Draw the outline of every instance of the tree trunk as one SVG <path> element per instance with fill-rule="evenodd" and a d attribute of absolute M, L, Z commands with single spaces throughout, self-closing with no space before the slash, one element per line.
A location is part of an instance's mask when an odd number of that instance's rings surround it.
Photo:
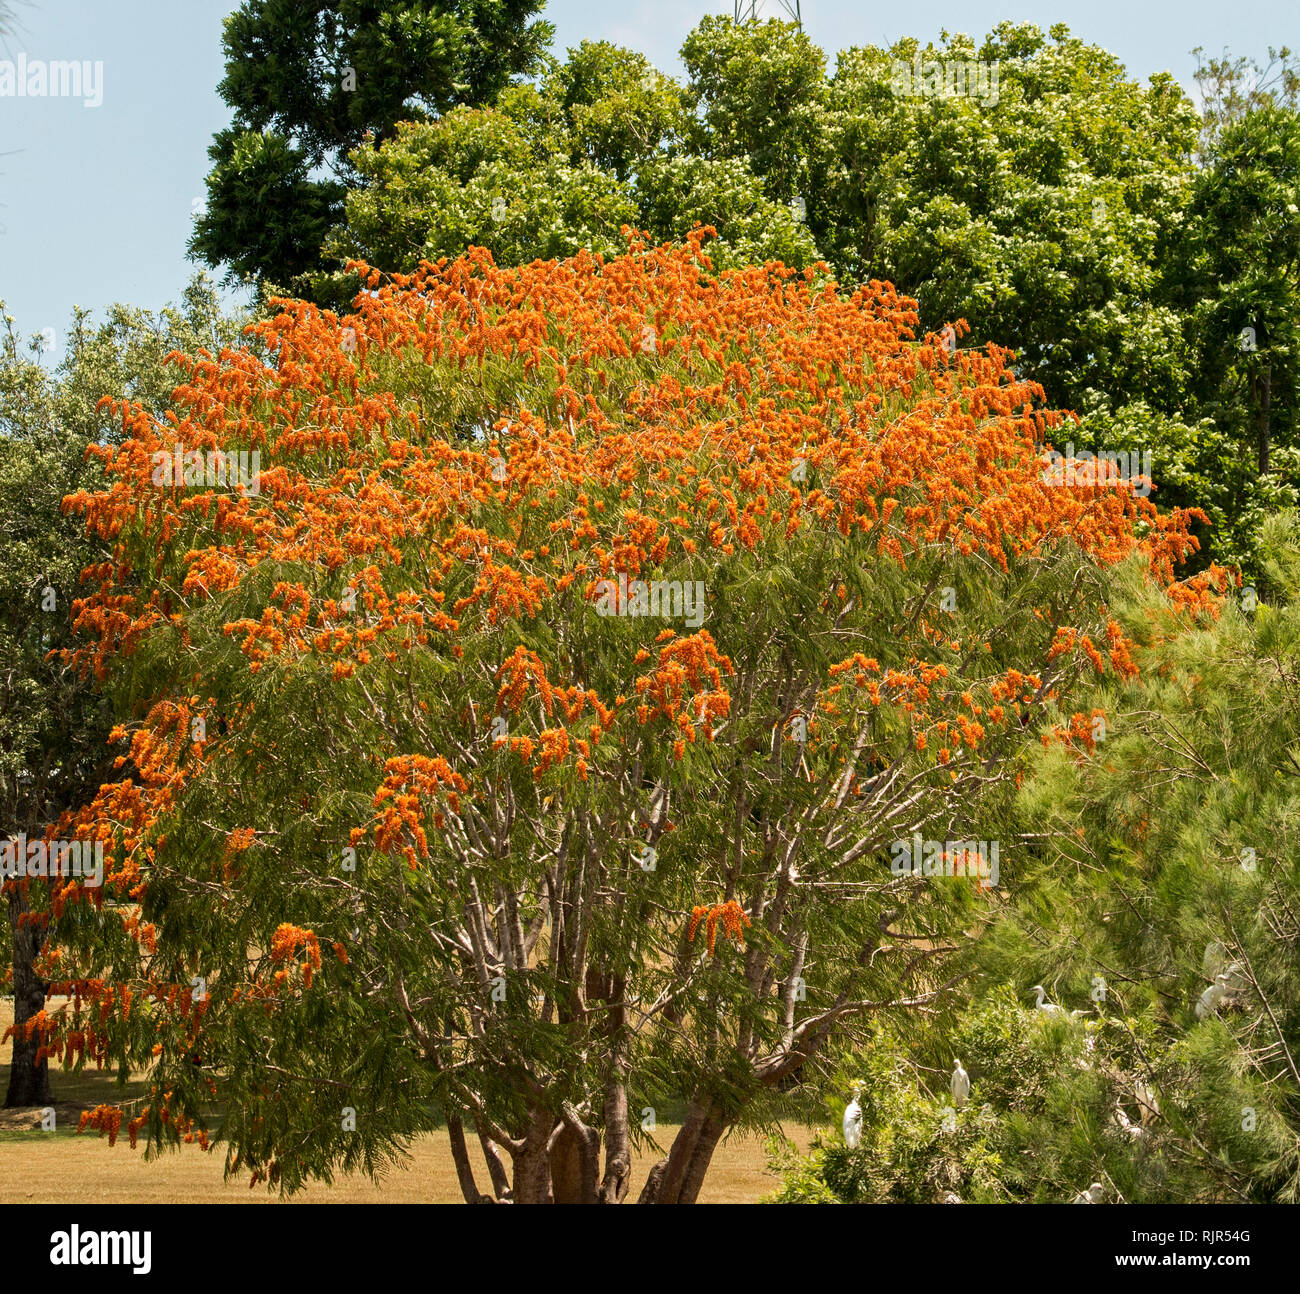
<path fill-rule="evenodd" d="M 605 1096 L 603 1108 L 605 1143 L 605 1172 L 599 1188 L 599 1203 L 621 1203 L 627 1195 L 630 1183 L 631 1165 L 626 1084 L 628 1065 L 628 1040 L 626 1027 L 625 978 L 619 974 L 602 979 L 599 996 L 607 1003 L 606 1033 L 611 1041 L 611 1068 L 605 1084 Z M 592 974 L 588 971 L 588 1001 L 594 1000 Z"/>
<path fill-rule="evenodd" d="M 726 1124 L 720 1113 L 714 1113 L 707 1118 L 702 1126 L 685 1172 L 676 1203 L 681 1204 L 696 1204 L 718 1143 L 726 1130 Z"/>
<path fill-rule="evenodd" d="M 1258 449 L 1258 470 L 1261 477 L 1267 475 L 1270 470 L 1271 444 L 1271 364 L 1265 369 L 1261 382 L 1260 406 L 1257 417 Z"/>
<path fill-rule="evenodd" d="M 510 1193 L 510 1182 L 509 1175 L 503 1163 L 498 1148 L 486 1135 L 476 1122 L 476 1129 L 495 1195 L 498 1200 L 506 1198 Z"/>
<path fill-rule="evenodd" d="M 553 1201 L 558 1204 L 597 1204 L 597 1181 L 599 1165 L 600 1134 L 595 1128 L 577 1128 L 567 1123 L 557 1136 L 550 1155 L 550 1167 Z"/>
<path fill-rule="evenodd" d="M 555 1120 L 549 1111 L 538 1109 L 533 1112 L 532 1121 L 525 1139 L 523 1149 L 514 1155 L 514 1199 L 517 1204 L 539 1204 L 552 1202 L 550 1157 L 548 1147 Z"/>
<path fill-rule="evenodd" d="M 582 1146 L 580 1140 L 571 1128 L 565 1127 L 558 1135 L 550 1154 L 550 1170 L 553 1200 L 558 1204 L 571 1204 L 583 1202 L 582 1164 Z"/>
<path fill-rule="evenodd" d="M 630 1142 L 626 1089 L 622 1081 L 611 1081 L 607 1086 L 604 1109 L 606 1148 L 606 1167 L 599 1193 L 600 1203 L 622 1203 L 628 1192 L 631 1171 Z"/>
<path fill-rule="evenodd" d="M 668 1158 L 663 1158 L 655 1163 L 651 1169 L 638 1200 L 639 1204 L 652 1204 L 659 1203 L 662 1192 L 663 1181 L 669 1162 Z"/>
<path fill-rule="evenodd" d="M 471 1204 L 486 1203 L 494 1203 L 492 1197 L 480 1193 L 475 1180 L 469 1158 L 463 1123 L 459 1115 L 451 1110 L 446 1110 L 446 1116 L 452 1153 L 462 1194 L 466 1202 Z"/>
<path fill-rule="evenodd" d="M 8 896 L 8 915 L 13 941 L 14 1021 L 19 1026 L 44 1010 L 48 985 L 37 977 L 33 964 L 44 942 L 44 933 L 41 927 L 28 923 L 19 928 L 19 917 L 29 910 L 24 896 L 13 887 Z M 35 1055 L 41 1044 L 38 1034 L 27 1040 L 16 1033 L 13 1037 L 12 1063 L 5 1108 L 43 1107 L 52 1105 L 48 1060 L 42 1060 L 39 1066 L 34 1064 Z"/>
<path fill-rule="evenodd" d="M 695 1096 L 692 1100 L 685 1120 L 670 1149 L 668 1157 L 655 1165 L 643 1189 L 639 1203 L 690 1204 L 696 1202 L 717 1144 L 728 1126 L 722 1111 L 715 1102 Z"/>

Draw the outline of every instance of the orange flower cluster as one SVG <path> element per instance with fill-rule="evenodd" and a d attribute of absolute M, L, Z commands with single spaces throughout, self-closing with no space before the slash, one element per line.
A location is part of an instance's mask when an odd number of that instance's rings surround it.
<path fill-rule="evenodd" d="M 82 1112 L 79 1120 L 78 1131 L 83 1132 L 89 1127 L 107 1134 L 110 1147 L 116 1144 L 124 1114 L 120 1107 L 101 1104 L 91 1110 Z M 136 1141 L 133 1132 L 130 1140 L 133 1147 Z"/>
<path fill-rule="evenodd" d="M 428 838 L 423 826 L 423 801 L 430 798 L 445 804 L 456 814 L 460 808 L 459 792 L 467 790 L 466 780 L 453 770 L 444 758 L 412 755 L 392 758 L 385 763 L 385 778 L 374 798 L 374 806 L 381 811 L 375 830 L 376 847 L 382 853 L 401 852 L 413 869 L 418 865 L 418 857 L 428 857 Z"/>
<path fill-rule="evenodd" d="M 1078 647 L 1092 664 L 1098 674 L 1104 673 L 1106 662 L 1101 652 L 1089 637 L 1068 626 L 1059 626 L 1048 654 L 1048 662 Z M 1131 678 L 1137 676 L 1138 670 L 1131 654 L 1133 644 L 1124 634 L 1117 622 L 1110 620 L 1107 626 L 1107 638 L 1108 656 L 1111 666 L 1120 677 Z"/>
<path fill-rule="evenodd" d="M 502 680 L 498 694 L 498 704 L 511 713 L 517 713 L 522 705 L 531 684 L 536 688 L 544 713 L 549 716 L 554 712 L 554 693 L 546 674 L 545 665 L 537 654 L 518 645 L 512 654 L 503 664 L 498 672 L 498 678 Z"/>
<path fill-rule="evenodd" d="M 281 964 L 296 956 L 299 948 L 304 950 L 305 958 L 297 968 L 302 972 L 304 987 L 311 988 L 315 972 L 319 971 L 322 963 L 318 937 L 311 931 L 302 929 L 289 923 L 281 923 L 274 933 L 270 950 L 270 958 L 273 964 Z M 280 986 L 288 982 L 290 973 L 287 969 L 275 972 L 275 983 Z"/>
<path fill-rule="evenodd" d="M 43 1008 L 21 1024 L 16 1023 L 9 1025 L 0 1037 L 0 1043 L 6 1042 L 12 1037 L 21 1035 L 22 1041 L 29 1041 L 38 1033 L 43 1040 L 55 1029 L 55 1024 Z"/>
<path fill-rule="evenodd" d="M 661 717 L 674 721 L 688 741 L 695 741 L 695 723 L 699 723 L 708 740 L 713 740 L 714 720 L 725 717 L 730 712 L 730 695 L 722 686 L 722 675 L 735 673 L 731 660 L 720 654 L 712 637 L 707 630 L 670 642 L 660 649 L 658 669 L 636 680 L 636 692 L 647 699 L 637 709 L 637 722 L 644 724 Z M 693 694 L 692 713 L 682 711 L 688 691 Z"/>
<path fill-rule="evenodd" d="M 1052 731 L 1043 733 L 1040 739 L 1045 747 L 1057 742 L 1080 753 L 1078 756 L 1081 761 L 1083 757 L 1082 752 L 1093 753 L 1096 749 L 1095 725 L 1098 720 L 1104 721 L 1106 712 L 1103 708 L 1094 707 L 1088 715 L 1078 712 L 1072 714 L 1068 727 L 1053 725 Z"/>
<path fill-rule="evenodd" d="M 121 1107 L 101 1104 L 93 1109 L 82 1113 L 79 1120 L 78 1132 L 94 1129 L 107 1136 L 110 1147 L 116 1144 L 126 1112 Z M 158 1109 L 162 1123 L 171 1124 L 180 1140 L 187 1144 L 197 1143 L 204 1152 L 213 1148 L 207 1131 L 198 1127 L 192 1118 L 172 1114 L 168 1106 L 169 1092 L 161 1099 Z M 137 1147 L 138 1135 L 148 1121 L 149 1111 L 145 1110 L 127 1123 L 129 1145 L 133 1150 Z"/>
<path fill-rule="evenodd" d="M 743 930 L 751 925 L 751 920 L 736 901 L 730 900 L 721 904 L 693 907 L 688 930 L 688 940 L 692 942 L 701 922 L 705 924 L 708 951 L 711 955 L 718 956 L 716 943 L 718 929 L 720 925 L 725 936 L 731 938 L 738 944 L 743 944 Z"/>

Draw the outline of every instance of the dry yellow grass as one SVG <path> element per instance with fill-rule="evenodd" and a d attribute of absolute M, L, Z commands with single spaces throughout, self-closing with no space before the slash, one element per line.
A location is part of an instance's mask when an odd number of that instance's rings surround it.
<path fill-rule="evenodd" d="M 0 1203 L 279 1203 L 262 1188 L 248 1190 L 246 1174 L 226 1184 L 222 1182 L 222 1153 L 204 1154 L 193 1146 L 149 1163 L 122 1142 L 112 1148 L 97 1134 L 73 1134 L 77 1112 L 101 1099 L 112 1100 L 111 1079 L 96 1075 L 70 1076 L 55 1072 L 53 1076 L 60 1132 L 42 1133 L 32 1130 L 38 1120 L 34 1112 L 12 1112 L 0 1122 Z M 294 1199 L 308 1203 L 459 1203 L 461 1198 L 445 1131 L 439 1131 L 420 1138 L 411 1148 L 410 1158 L 395 1168 L 377 1185 L 362 1177 L 339 1179 L 333 1186 L 315 1185 Z M 701 1198 L 704 1203 L 751 1203 L 773 1190 L 778 1180 L 767 1172 L 761 1139 L 736 1135 L 719 1147 Z M 656 1155 L 652 1153 L 635 1156 L 631 1197 L 635 1198 Z M 785 1133 L 805 1152 L 810 1131 L 793 1125 Z M 8 1083 L 9 1044 L 0 1049 L 0 1093 Z M 0 1034 L 12 1020 L 12 1001 L 0 998 Z M 662 1123 L 655 1134 L 660 1145 L 667 1147 L 678 1128 Z M 477 1152 L 475 1166 L 481 1186 L 487 1186 L 487 1176 Z"/>

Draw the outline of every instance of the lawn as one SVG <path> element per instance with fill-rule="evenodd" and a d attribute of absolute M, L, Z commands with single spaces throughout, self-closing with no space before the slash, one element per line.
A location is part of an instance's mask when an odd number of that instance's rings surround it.
<path fill-rule="evenodd" d="M 56 1101 L 56 1131 L 39 1131 L 39 1111 L 0 1111 L 0 1203 L 278 1203 L 264 1188 L 249 1191 L 245 1173 L 225 1184 L 222 1179 L 223 1151 L 205 1154 L 192 1146 L 149 1163 L 122 1140 L 112 1149 L 99 1134 L 75 1132 L 80 1110 L 121 1097 L 112 1077 L 89 1069 L 78 1075 L 53 1071 L 52 1078 Z M 447 1135 L 441 1129 L 415 1141 L 408 1160 L 393 1169 L 378 1185 L 358 1176 L 339 1179 L 331 1186 L 315 1185 L 296 1198 L 306 1203 L 459 1203 L 462 1199 L 451 1159 Z M 775 1188 L 778 1180 L 768 1171 L 761 1137 L 735 1135 L 719 1147 L 700 1199 L 705 1203 L 753 1203 Z M 656 1154 L 634 1154 L 632 1197 L 637 1193 Z M 794 1124 L 784 1129 L 801 1151 L 806 1151 L 812 1130 Z M 0 1048 L 0 1093 L 7 1088 L 11 1047 Z M 12 999 L 0 998 L 0 1034 L 12 1020 Z M 678 1127 L 664 1122 L 656 1133 L 660 1145 L 667 1148 Z M 482 1188 L 488 1182 L 479 1156 L 474 1164 Z"/>

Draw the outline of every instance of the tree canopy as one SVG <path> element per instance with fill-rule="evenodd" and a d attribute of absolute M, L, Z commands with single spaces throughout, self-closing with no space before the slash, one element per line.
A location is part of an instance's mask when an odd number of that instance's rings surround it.
<path fill-rule="evenodd" d="M 917 300 L 923 328 L 967 320 L 973 345 L 990 340 L 1014 350 L 1016 371 L 1041 383 L 1051 403 L 1080 413 L 1079 448 L 1152 451 L 1161 504 L 1205 509 L 1199 563 L 1232 562 L 1255 574 L 1261 517 L 1294 501 L 1288 322 L 1297 318 L 1296 258 L 1284 250 L 1297 188 L 1289 141 L 1300 128 L 1285 69 L 1248 91 L 1240 61 L 1204 65 L 1214 130 L 1168 73 L 1135 82 L 1112 54 L 1057 27 L 1002 23 L 981 42 L 957 34 L 923 47 L 913 38 L 841 51 L 830 75 L 822 52 L 793 24 L 707 18 L 684 42 L 682 83 L 654 71 L 640 55 L 602 42 L 583 43 L 531 85 L 511 88 L 486 112 L 461 110 L 404 128 L 385 144 L 354 154 L 358 177 L 326 246 L 337 267 L 353 256 L 401 272 L 479 244 L 507 265 L 587 250 L 614 256 L 623 222 L 663 239 L 682 239 L 699 223 L 717 228 L 716 262 L 729 267 L 775 259 L 802 268 L 823 260 L 845 286 L 888 280 Z M 354 283 L 336 272 L 316 280 L 321 299 L 343 300 Z M 1242 353 L 1237 340 L 1247 325 L 1256 333 L 1256 350 Z"/>
<path fill-rule="evenodd" d="M 218 89 L 234 115 L 230 126 L 217 133 L 208 152 L 214 167 L 207 180 L 207 202 L 196 223 L 190 251 L 209 265 L 262 285 L 305 286 L 309 274 L 322 268 L 321 245 L 337 219 L 354 173 L 348 155 L 364 143 L 379 142 L 391 135 L 398 122 L 425 118 L 461 103 L 490 103 L 514 78 L 533 70 L 551 36 L 550 24 L 536 20 L 538 0 L 246 0 L 224 23 L 226 74 Z"/>

